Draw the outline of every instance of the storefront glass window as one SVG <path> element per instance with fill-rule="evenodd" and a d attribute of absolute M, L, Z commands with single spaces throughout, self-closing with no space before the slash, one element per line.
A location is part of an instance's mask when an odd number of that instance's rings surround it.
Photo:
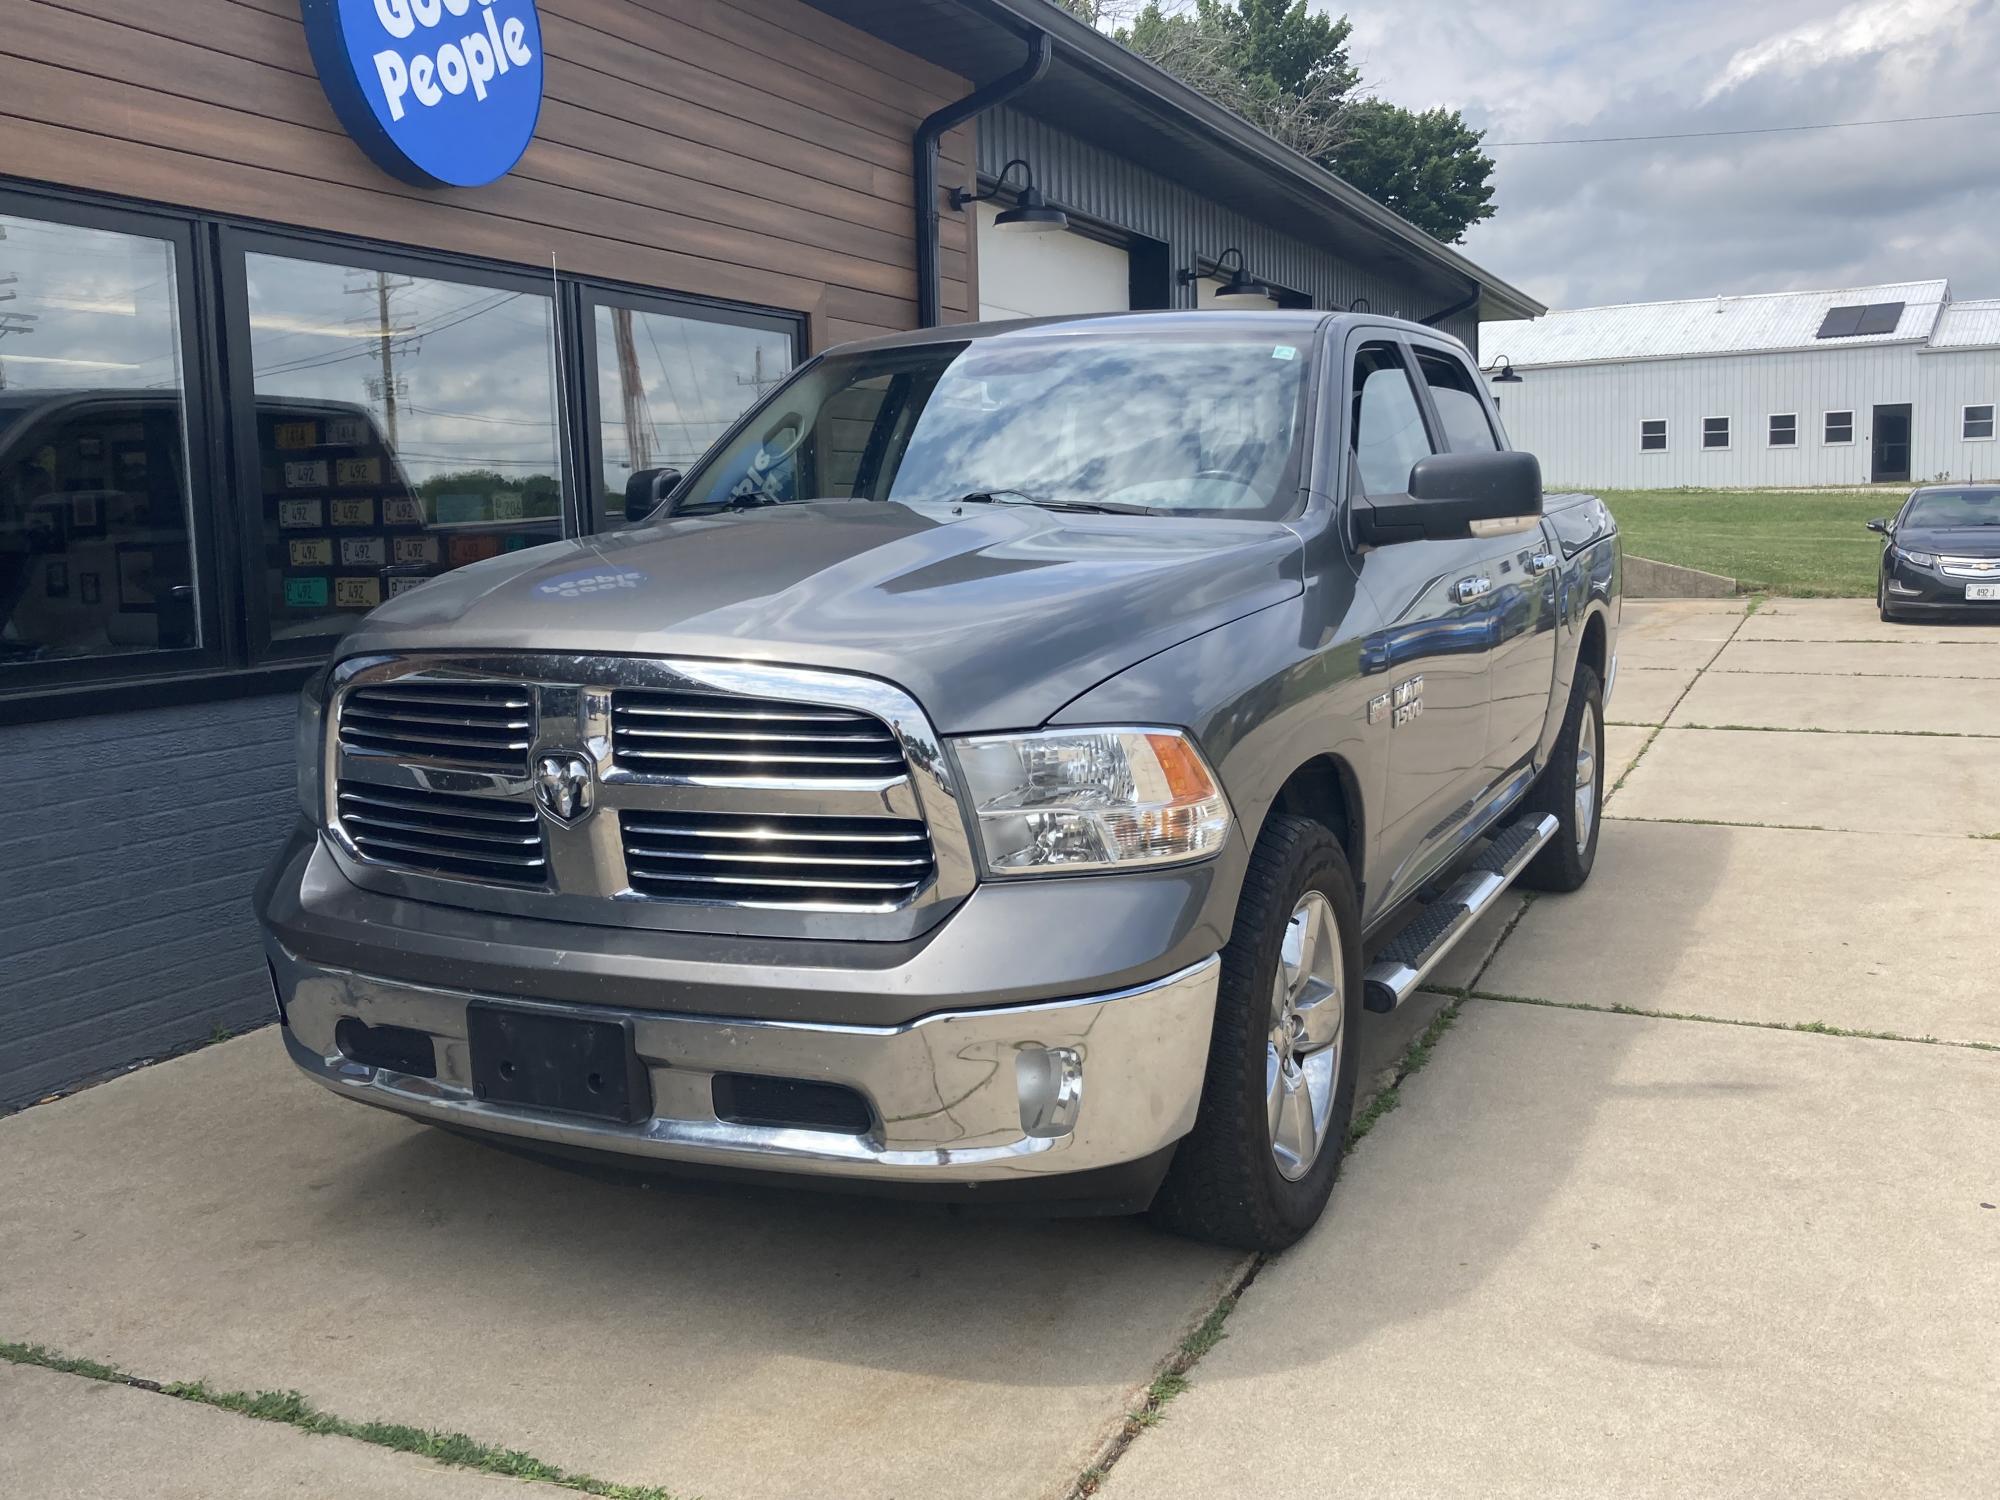
<path fill-rule="evenodd" d="M 625 482 L 637 470 L 663 468 L 685 471 L 752 405 L 789 373 L 793 363 L 793 335 L 772 329 L 740 326 L 619 306 L 595 307 L 602 489 L 598 498 L 600 527 L 622 519 Z"/>
<path fill-rule="evenodd" d="M 161 239 L 0 214 L 0 685 L 7 667 L 19 664 L 197 647 L 200 634 L 189 520 L 182 354 L 174 245 Z"/>
<path fill-rule="evenodd" d="M 263 578 L 274 645 L 340 633 L 376 605 L 454 567 L 560 537 L 562 520 L 555 336 L 551 299 L 533 292 L 254 253 L 244 257 L 263 514 Z"/>

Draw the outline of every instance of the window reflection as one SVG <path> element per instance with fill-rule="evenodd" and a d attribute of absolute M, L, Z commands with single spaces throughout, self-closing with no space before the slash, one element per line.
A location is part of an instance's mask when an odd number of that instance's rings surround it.
<path fill-rule="evenodd" d="M 0 665 L 191 647 L 200 645 L 190 539 L 175 247 L 161 239 L 0 215 Z"/>
<path fill-rule="evenodd" d="M 604 485 L 599 498 L 601 526 L 622 515 L 622 498 L 629 475 L 641 469 L 670 468 L 685 472 L 753 404 L 782 380 L 793 365 L 793 343 L 790 334 L 601 304 L 594 310 Z"/>
<path fill-rule="evenodd" d="M 245 262 L 264 522 L 266 586 L 274 641 L 338 634 L 376 605 L 454 567 L 560 537 L 561 516 L 553 311 L 549 297 L 535 293 L 250 253 Z"/>

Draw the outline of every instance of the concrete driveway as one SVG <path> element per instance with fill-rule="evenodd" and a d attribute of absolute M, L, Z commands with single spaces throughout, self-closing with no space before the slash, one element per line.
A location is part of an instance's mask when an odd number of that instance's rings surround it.
<path fill-rule="evenodd" d="M 1112 1495 L 1923 1495 L 2000 1492 L 2000 1050 L 2000 631 L 1885 627 L 1858 601 L 1629 605 L 1607 748 L 1615 777 L 1596 877 L 1584 893 L 1510 904 L 1419 1000 L 1367 1036 L 1375 1075 L 1440 1010 L 1457 1018 L 1343 1171 L 1329 1220 L 1297 1249 L 1261 1266 L 1119 1223 L 962 1220 L 850 1202 L 613 1187 L 335 1102 L 289 1074 L 273 1034 L 257 1033 L 0 1122 L 0 1422 L 0 1495 L 457 1495 L 521 1493 L 518 1474 L 627 1496 L 1064 1497 L 1083 1484 Z M 1254 1271 L 1217 1344 L 1129 1424 L 1183 1339 Z"/>

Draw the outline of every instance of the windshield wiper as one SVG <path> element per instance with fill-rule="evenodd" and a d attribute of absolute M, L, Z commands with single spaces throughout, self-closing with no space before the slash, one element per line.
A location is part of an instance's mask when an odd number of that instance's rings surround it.
<path fill-rule="evenodd" d="M 1019 489 L 1004 488 L 971 491 L 959 496 L 954 503 L 981 503 L 1026 505 L 1060 511 L 1130 515 L 1151 515 L 1155 513 L 1151 507 L 1110 502 L 1046 499 Z M 1003 499 L 1007 496 L 1015 496 L 1019 499 Z"/>

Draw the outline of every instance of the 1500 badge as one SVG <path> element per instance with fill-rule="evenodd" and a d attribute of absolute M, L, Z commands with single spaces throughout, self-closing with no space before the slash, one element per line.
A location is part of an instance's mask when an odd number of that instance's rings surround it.
<path fill-rule="evenodd" d="M 1390 692 L 1378 695 L 1369 701 L 1367 708 L 1367 721 L 1372 724 L 1379 722 L 1386 716 L 1391 718 L 1392 728 L 1401 727 L 1423 713 L 1423 678 L 1419 675 L 1396 685 Z"/>

